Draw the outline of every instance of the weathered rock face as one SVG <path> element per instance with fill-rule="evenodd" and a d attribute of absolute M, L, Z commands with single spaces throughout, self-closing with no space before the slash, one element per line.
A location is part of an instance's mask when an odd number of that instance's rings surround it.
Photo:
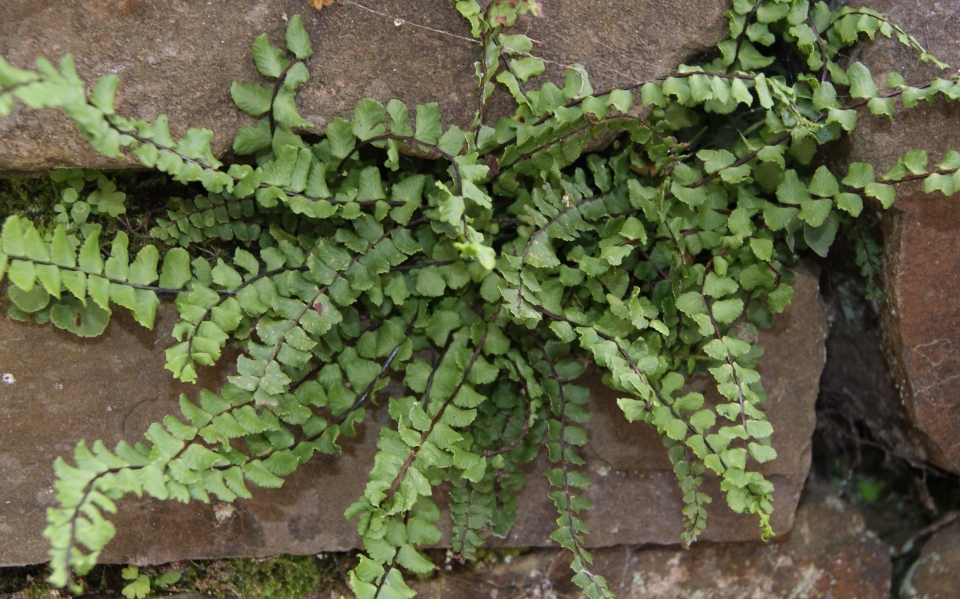
<path fill-rule="evenodd" d="M 957 408 L 959 395 L 953 383 L 960 373 L 960 310 L 955 299 L 960 293 L 960 273 L 957 252 L 960 217 L 952 204 L 956 200 L 944 198 L 939 192 L 927 195 L 919 182 L 899 185 L 897 204 L 884 216 L 885 256 L 884 277 L 888 298 L 883 319 L 885 343 L 905 407 L 915 426 L 927 436 L 923 450 L 937 465 L 960 473 L 960 412 Z M 939 162 L 948 149 L 960 149 L 960 106 L 956 103 L 936 103 L 898 111 L 894 123 L 861 110 L 858 126 L 847 147 L 846 161 L 872 162 L 880 174 L 893 165 L 896 158 L 914 147 L 928 150 L 931 165 Z M 956 67 L 960 62 L 960 3 L 929 0 L 907 3 L 890 0 L 872 0 L 860 3 L 886 13 L 938 58 Z M 919 85 L 936 77 L 951 74 L 917 62 L 917 54 L 889 39 L 866 44 L 853 58 L 867 65 L 881 87 L 888 71 L 895 70 L 901 73 L 909 84 Z"/>
<path fill-rule="evenodd" d="M 862 424 L 871 438 L 891 454 L 917 467 L 923 467 L 927 454 L 927 436 L 916 428 L 903 405 L 885 359 L 879 316 L 864 297 L 863 283 L 858 272 L 843 273 L 837 270 L 829 270 L 825 291 L 830 332 L 826 342 L 827 361 L 820 381 L 821 391 L 817 408 L 817 428 L 829 445 L 828 452 L 838 456 L 850 440 L 851 430 Z"/>
<path fill-rule="evenodd" d="M 960 396 L 955 381 L 960 377 L 960 303 L 956 300 L 960 292 L 960 214 L 949 200 L 931 195 L 915 195 L 898 202 L 897 210 L 887 217 L 885 224 L 885 283 L 888 294 L 888 308 L 884 316 L 886 341 L 905 406 L 915 425 L 929 437 L 929 458 L 941 466 L 960 473 Z"/>
<path fill-rule="evenodd" d="M 960 521 L 953 524 L 937 532 L 924 546 L 920 556 L 911 568 L 901 586 L 900 599 L 952 599 L 960 596 L 960 533 Z"/>
<path fill-rule="evenodd" d="M 712 599 L 780 599 L 788 597 L 803 597 L 809 599 L 885 599 L 889 597 L 891 566 L 888 547 L 865 530 L 863 520 L 855 510 L 838 499 L 814 488 L 807 491 L 798 512 L 794 529 L 786 539 L 771 543 L 698 543 L 687 551 L 674 548 L 612 548 L 593 551 L 594 563 L 590 571 L 606 576 L 610 590 L 623 599 L 685 599 L 691 597 L 708 597 Z M 526 554 L 509 562 L 488 566 L 468 576 L 463 573 L 445 574 L 415 586 L 421 595 L 442 599 L 515 596 L 571 598 L 583 596 L 570 580 L 569 557 L 565 552 L 554 550 Z"/>
<path fill-rule="evenodd" d="M 588 471 L 594 483 L 587 493 L 594 506 L 583 519 L 591 531 L 587 542 L 594 547 L 641 543 L 675 544 L 683 530 L 679 512 L 681 498 L 674 474 L 659 437 L 649 428 L 626 423 L 616 403 L 616 395 L 608 390 L 596 379 L 592 379 L 594 417 L 588 424 L 590 443 L 584 448 Z M 759 342 L 765 351 L 759 366 L 769 398 L 765 410 L 776 431 L 773 439 L 779 457 L 759 470 L 776 485 L 773 525 L 779 535 L 791 529 L 794 511 L 809 469 L 810 440 L 815 423 L 814 406 L 824 359 L 823 343 L 826 333 L 824 310 L 819 297 L 815 272 L 800 271 L 796 280 L 794 305 L 770 329 L 761 332 Z M 544 476 L 528 476 L 524 499 L 520 502 L 518 523 L 505 543 L 512 546 L 549 546 L 557 517 Z M 737 515 L 727 509 L 717 481 L 707 476 L 704 490 L 714 498 L 702 539 L 714 541 L 744 541 L 758 539 L 755 517 Z M 695 382 L 710 403 L 719 397 L 706 379 Z M 537 467 L 539 471 L 547 468 L 545 458 Z"/>
<path fill-rule="evenodd" d="M 250 43 L 265 30 L 276 43 L 281 42 L 285 16 L 301 12 L 316 52 L 308 62 L 313 79 L 299 93 L 301 114 L 319 129 L 336 116 L 351 116 L 354 104 L 365 96 L 384 102 L 396 97 L 411 106 L 438 101 L 447 124 L 470 125 L 477 105 L 472 63 L 479 57 L 479 46 L 469 35 L 469 28 L 448 0 L 383 0 L 370 7 L 354 2 L 337 3 L 318 13 L 302 0 L 239 0 L 228 5 L 197 0 L 163 3 L 134 0 L 85 0 L 67 3 L 50 0 L 6 0 L 0 4 L 0 54 L 19 67 L 31 67 L 37 55 L 56 59 L 68 52 L 74 55 L 80 75 L 90 82 L 104 73 L 116 73 L 123 81 L 117 97 L 121 114 L 149 119 L 167 113 L 175 135 L 190 126 L 214 129 L 213 151 L 220 156 L 228 152 L 237 129 L 251 120 L 234 108 L 229 93 L 230 82 L 258 80 L 250 58 Z M 597 91 L 668 73 L 681 61 L 716 44 L 725 35 L 724 3 L 695 0 L 659 0 L 628 5 L 610 0 L 592 0 L 575 3 L 544 1 L 544 19 L 522 18 L 519 26 L 538 41 L 534 53 L 559 63 L 577 62 L 586 65 Z M 23 111 L 0 121 L 0 172 L 37 172 L 60 166 L 108 168 L 134 163 L 108 160 L 92 152 L 65 117 L 53 112 L 32 113 Z M 547 75 L 562 80 L 562 69 L 556 65 Z"/>
<path fill-rule="evenodd" d="M 879 34 L 876 41 L 863 43 L 851 55 L 850 61 L 860 61 L 870 68 L 876 84 L 884 91 L 887 72 L 899 72 L 909 85 L 921 85 L 937 77 L 949 77 L 960 64 L 960 49 L 956 42 L 960 33 L 960 4 L 938 0 L 916 0 L 910 3 L 893 0 L 862 0 L 848 3 L 853 6 L 865 6 L 888 15 L 891 21 L 915 37 L 930 53 L 953 67 L 943 71 L 929 63 L 919 63 L 919 53 Z M 939 161 L 944 151 L 960 147 L 960 131 L 948 124 L 960 120 L 960 108 L 955 101 L 948 104 L 937 101 L 928 108 L 925 102 L 909 110 L 897 109 L 893 123 L 886 116 L 873 116 L 865 109 L 860 109 L 857 128 L 851 137 L 849 160 L 874 163 L 878 174 L 890 168 L 898 157 L 910 149 L 919 147 L 929 150 L 932 165 Z"/>
<path fill-rule="evenodd" d="M 0 373 L 8 383 L 0 384 L 0 481 L 0 566 L 36 563 L 45 560 L 44 511 L 53 502 L 51 462 L 58 456 L 69 456 L 79 439 L 137 442 L 150 423 L 177 411 L 176 400 L 180 392 L 195 393 L 196 388 L 175 384 L 162 366 L 174 315 L 171 305 L 162 305 L 154 334 L 121 316 L 113 320 L 102 337 L 83 341 L 55 328 L 0 319 Z M 255 498 L 230 504 L 181 504 L 129 498 L 119 502 L 119 513 L 112 518 L 120 532 L 102 556 L 106 562 L 159 563 L 182 559 L 315 553 L 356 548 L 359 542 L 354 523 L 343 520 L 343 510 L 364 492 L 380 426 L 389 423 L 384 409 L 379 409 L 360 427 L 357 438 L 345 440 L 342 456 L 317 456 L 290 476 L 280 490 L 251 489 Z M 586 453 L 587 467 L 594 482 L 589 494 L 596 507 L 585 519 L 592 532 L 587 541 L 590 546 L 649 543 L 676 544 L 682 531 L 680 492 L 659 438 L 641 425 L 627 426 L 615 403 L 616 396 L 594 379 L 590 381 L 595 416 L 588 426 L 592 440 Z M 765 475 L 776 485 L 774 527 L 779 535 L 788 532 L 809 466 L 810 442 L 826 326 L 815 274 L 801 270 L 796 278 L 794 303 L 759 340 L 766 352 L 759 365 L 769 396 L 766 408 L 776 431 L 773 441 L 780 458 L 763 466 Z M 531 472 L 521 498 L 518 524 L 500 546 L 550 546 L 557 513 L 546 495 L 546 478 Z M 731 514 L 712 480 L 705 485 L 714 498 L 704 539 L 715 541 L 750 541 L 758 538 L 756 518 Z M 216 389 L 227 372 L 211 369 L 200 383 Z"/>

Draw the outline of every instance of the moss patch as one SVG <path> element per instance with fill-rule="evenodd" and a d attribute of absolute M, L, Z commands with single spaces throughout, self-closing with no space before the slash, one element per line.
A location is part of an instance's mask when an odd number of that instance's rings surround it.
<path fill-rule="evenodd" d="M 12 214 L 16 214 L 30 218 L 33 222 L 42 227 L 52 222 L 54 215 L 53 206 L 60 201 L 60 192 L 64 185 L 53 181 L 49 177 L 9 179 L 0 179 L 0 221 Z"/>
<path fill-rule="evenodd" d="M 194 591 L 222 599 L 312 599 L 349 593 L 344 577 L 347 570 L 354 565 L 353 556 L 349 554 L 325 554 L 318 556 L 282 556 L 264 559 L 232 559 L 208 561 L 185 561 L 140 569 L 152 580 L 161 574 L 176 571 L 183 575 L 179 582 L 160 591 L 154 589 L 151 597 L 161 597 L 170 593 Z M 50 588 L 45 580 L 49 572 L 44 565 L 22 568 L 0 568 L 0 596 L 12 599 L 46 599 L 69 596 L 66 592 Z M 122 597 L 122 590 L 129 582 L 121 577 L 122 565 L 98 565 L 80 581 L 86 592 L 101 596 Z"/>
<path fill-rule="evenodd" d="M 65 225 L 69 233 L 78 226 L 97 224 L 102 226 L 101 238 L 111 238 L 119 229 L 127 233 L 131 241 L 130 252 L 135 253 L 145 244 L 159 243 L 151 238 L 150 231 L 160 219 L 167 217 L 169 208 L 179 205 L 182 199 L 206 194 L 201 187 L 173 182 L 167 174 L 148 171 L 116 171 L 102 174 L 92 169 L 72 169 L 72 171 L 58 171 L 61 175 L 72 172 L 74 176 L 54 180 L 55 170 L 49 177 L 0 179 L 0 225 L 10 214 L 31 220 L 46 240 L 58 224 Z M 92 196 L 99 188 L 98 178 L 109 180 L 122 195 L 124 212 L 115 218 L 98 213 L 98 208 L 89 209 L 88 205 L 97 205 Z M 65 178 L 80 184 L 69 200 L 64 199 L 62 194 L 73 186 Z M 81 204 L 87 207 L 87 215 L 78 222 L 75 210 Z"/>
<path fill-rule="evenodd" d="M 227 559 L 201 564 L 192 572 L 187 574 L 180 586 L 187 586 L 200 592 L 222 598 L 241 597 L 245 599 L 298 599 L 317 596 L 320 592 L 342 583 L 342 577 L 338 563 L 343 556 L 322 555 L 318 556 L 283 556 L 265 559 Z"/>

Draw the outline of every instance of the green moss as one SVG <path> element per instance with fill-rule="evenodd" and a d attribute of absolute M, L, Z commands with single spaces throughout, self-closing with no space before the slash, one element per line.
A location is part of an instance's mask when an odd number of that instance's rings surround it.
<path fill-rule="evenodd" d="M 245 599 L 300 599 L 328 588 L 339 581 L 335 558 L 329 557 L 306 556 L 280 556 L 275 558 L 261 559 L 230 559 L 211 562 L 197 571 L 191 586 L 201 592 L 223 597 L 239 596 Z"/>
<path fill-rule="evenodd" d="M 515 558 L 529 552 L 531 548 L 493 547 L 482 547 L 477 550 L 476 555 L 475 569 L 480 569 L 500 563 L 509 563 Z"/>
<path fill-rule="evenodd" d="M 38 582 L 24 590 L 23 599 L 52 599 L 50 598 L 60 596 L 59 591 L 55 591 L 44 582 Z"/>
<path fill-rule="evenodd" d="M 193 591 L 222 599 L 302 599 L 306 597 L 317 597 L 320 592 L 336 587 L 335 596 L 347 591 L 339 563 L 345 560 L 343 571 L 353 565 L 351 554 L 325 554 L 320 556 L 282 556 L 265 559 L 252 559 L 242 558 L 206 561 L 190 561 L 143 568 L 141 572 L 153 579 L 161 574 L 176 571 L 182 573 L 182 580 L 164 590 L 154 589 L 150 597 L 161 597 L 172 592 Z M 0 598 L 23 599 L 48 599 L 67 595 L 47 585 L 46 578 L 49 572 L 44 565 L 22 568 L 0 568 Z M 120 576 L 123 565 L 100 565 L 80 580 L 88 593 L 122 598 L 121 590 L 129 582 Z"/>
<path fill-rule="evenodd" d="M 64 185 L 53 181 L 47 177 L 37 178 L 0 179 L 0 221 L 12 214 L 16 214 L 27 217 L 34 221 L 38 226 L 42 226 L 52 221 L 54 215 L 53 207 L 60 199 L 60 192 Z"/>
<path fill-rule="evenodd" d="M 46 568 L 40 564 L 33 566 L 0 568 L 0 597 L 10 597 L 14 599 L 33 599 L 37 597 L 43 597 L 50 599 L 50 588 L 46 583 L 45 579 L 47 572 Z"/>
<path fill-rule="evenodd" d="M 134 251 L 138 248 L 138 242 L 147 239 L 149 230 L 157 217 L 166 217 L 166 210 L 173 198 L 190 197 L 205 192 L 201 189 L 173 182 L 166 174 L 147 171 L 115 171 L 102 174 L 115 184 L 117 190 L 125 195 L 124 205 L 126 210 L 119 219 L 96 214 L 96 210 L 87 219 L 86 223 L 98 223 L 102 225 L 104 237 L 110 237 L 118 229 L 125 230 L 134 240 Z M 0 179 L 0 223 L 13 214 L 30 219 L 42 233 L 52 230 L 58 223 L 68 224 L 71 205 L 62 203 L 62 192 L 71 186 L 67 181 L 55 181 L 50 177 L 44 176 L 36 178 L 24 178 Z M 90 194 L 97 190 L 98 171 L 86 169 L 82 172 L 87 182 L 78 188 L 78 199 L 90 202 Z"/>

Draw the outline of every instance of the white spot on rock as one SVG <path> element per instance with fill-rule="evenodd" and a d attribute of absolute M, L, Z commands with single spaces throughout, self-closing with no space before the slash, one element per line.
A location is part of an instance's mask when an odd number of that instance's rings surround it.
<path fill-rule="evenodd" d="M 14 384 L 16 380 L 13 374 L 9 373 L 5 373 L 0 376 L 0 383 L 5 385 L 9 385 Z"/>
<path fill-rule="evenodd" d="M 228 520 L 234 516 L 236 512 L 236 508 L 230 503 L 219 503 L 214 508 L 214 514 L 218 523 L 222 523 L 227 520 Z"/>

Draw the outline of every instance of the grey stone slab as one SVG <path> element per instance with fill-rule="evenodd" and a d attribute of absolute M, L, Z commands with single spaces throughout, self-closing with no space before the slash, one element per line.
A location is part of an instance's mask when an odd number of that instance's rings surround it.
<path fill-rule="evenodd" d="M 479 45 L 469 37 L 469 28 L 448 0 L 387 0 L 343 1 L 317 12 L 302 0 L 235 0 L 228 3 L 197 0 L 150 2 L 139 0 L 4 0 L 0 5 L 0 53 L 16 66 L 27 68 L 41 55 L 55 59 L 72 52 L 80 75 L 89 82 L 106 73 L 116 73 L 123 80 L 117 96 L 120 114 L 148 119 L 167 113 L 174 135 L 191 126 L 214 129 L 213 151 L 225 156 L 239 127 L 254 122 L 234 108 L 229 93 L 230 82 L 258 80 L 250 58 L 250 43 L 265 30 L 276 44 L 283 41 L 284 17 L 301 12 L 316 52 L 307 62 L 313 79 L 300 90 L 300 113 L 319 129 L 336 116 L 351 116 L 354 104 L 365 96 L 384 102 L 396 97 L 412 106 L 437 101 L 447 125 L 470 126 L 478 102 L 472 64 L 479 57 Z M 585 64 L 598 91 L 669 73 L 678 63 L 713 46 L 725 36 L 727 3 L 702 0 L 659 0 L 625 3 L 614 0 L 543 1 L 545 17 L 520 19 L 520 28 L 536 39 L 535 53 L 552 61 L 546 77 L 562 82 L 562 64 Z M 134 162 L 107 159 L 91 151 L 66 118 L 53 111 L 20 111 L 0 121 L 0 174 L 39 172 L 62 166 L 117 168 Z M 503 114 L 505 103 L 497 102 L 487 118 Z"/>
<path fill-rule="evenodd" d="M 0 316 L 0 373 L 8 383 L 0 383 L 0 543 L 0 566 L 32 564 L 45 560 L 44 511 L 53 501 L 51 464 L 57 456 L 69 456 L 79 439 L 136 442 L 151 423 L 176 410 L 180 392 L 195 396 L 196 386 L 176 384 L 162 365 L 176 311 L 166 303 L 160 308 L 155 333 L 145 330 L 123 314 L 116 316 L 99 339 L 79 339 L 54 327 L 21 323 Z M 318 455 L 290 476 L 280 490 L 252 489 L 254 498 L 230 504 L 182 504 L 129 497 L 119 502 L 119 513 L 112 518 L 119 532 L 102 556 L 108 562 L 147 564 L 189 559 L 346 551 L 359 545 L 354 522 L 344 521 L 343 510 L 363 493 L 376 449 L 379 427 L 390 422 L 382 406 L 358 427 L 358 437 L 343 441 L 344 453 L 336 457 Z M 680 492 L 659 438 L 642 424 L 627 425 L 615 404 L 616 396 L 594 376 L 584 379 L 591 389 L 594 417 L 588 425 L 592 441 L 586 449 L 587 468 L 594 482 L 589 494 L 596 507 L 584 518 L 591 529 L 589 546 L 649 543 L 676 544 L 682 531 Z M 759 340 L 766 352 L 759 365 L 769 396 L 766 409 L 776 431 L 773 440 L 780 458 L 763 466 L 763 472 L 776 484 L 774 527 L 779 535 L 788 532 L 808 469 L 819 376 L 824 362 L 825 315 L 819 298 L 816 273 L 802 269 L 796 274 L 794 303 Z M 519 503 L 519 523 L 499 546 L 549 546 L 557 515 L 547 492 L 542 463 L 531 466 Z M 704 539 L 716 541 L 745 541 L 759 538 L 756 518 L 732 514 L 718 491 L 715 479 L 705 485 L 714 498 Z M 201 384 L 217 389 L 227 369 L 203 369 Z"/>

